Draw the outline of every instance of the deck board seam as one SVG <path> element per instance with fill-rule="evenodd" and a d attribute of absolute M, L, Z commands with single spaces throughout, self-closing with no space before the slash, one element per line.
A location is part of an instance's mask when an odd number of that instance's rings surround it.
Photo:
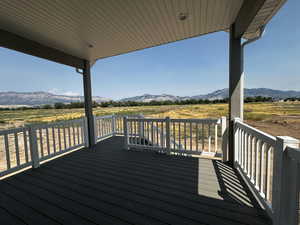
<path fill-rule="evenodd" d="M 49 217 L 48 215 L 44 213 L 39 210 L 36 210 L 33 206 L 32 208 L 29 204 L 22 202 L 24 201 L 21 201 L 11 195 L 7 193 L 6 192 L 6 196 L 9 198 L 13 199 L 13 200 L 18 202 L 22 205 L 28 207 L 36 213 L 41 215 L 49 219 L 57 224 L 59 224 L 63 225 L 62 223 L 58 221 L 54 218 L 53 217 Z"/>
<path fill-rule="evenodd" d="M 26 225 L 29 223 L 26 223 L 26 221 L 18 216 L 19 215 L 16 215 L 8 210 L 8 209 L 0 205 L 0 208 L 4 211 L 9 215 L 13 217 L 15 219 L 21 222 Z"/>

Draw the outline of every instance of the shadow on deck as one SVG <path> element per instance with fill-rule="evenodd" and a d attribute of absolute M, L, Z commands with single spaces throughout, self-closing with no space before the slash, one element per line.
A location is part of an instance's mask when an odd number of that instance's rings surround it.
<path fill-rule="evenodd" d="M 114 137 L 98 143 L 96 151 L 80 150 L 44 164 L 38 169 L 26 171 L 1 181 L 0 188 L 1 205 L 0 210 L 1 224 L 139 224 L 212 224 L 216 225 L 243 224 L 270 224 L 263 210 L 258 207 L 241 180 L 231 168 L 218 161 L 178 156 L 170 156 L 147 152 L 138 152 L 122 150 L 123 137 Z"/>

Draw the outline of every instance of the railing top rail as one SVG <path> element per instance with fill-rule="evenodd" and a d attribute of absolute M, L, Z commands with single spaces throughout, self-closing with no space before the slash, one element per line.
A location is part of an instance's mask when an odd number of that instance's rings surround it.
<path fill-rule="evenodd" d="M 197 123 L 216 124 L 220 123 L 220 119 L 170 119 L 170 122 L 180 122 Z M 127 121 L 137 121 L 154 122 L 163 122 L 167 119 L 163 118 L 127 118 Z"/>
<path fill-rule="evenodd" d="M 296 148 L 288 146 L 286 148 L 287 153 L 289 157 L 295 160 L 299 163 L 300 163 L 300 149 L 298 148 Z"/>
<path fill-rule="evenodd" d="M 106 119 L 111 118 L 114 116 L 112 115 L 106 115 L 104 116 L 95 116 L 95 119 Z"/>
<path fill-rule="evenodd" d="M 120 114 L 116 114 L 113 116 L 118 117 L 125 118 L 123 117 L 132 118 L 138 118 L 142 117 L 142 114 L 134 114 L 124 115 Z"/>
<path fill-rule="evenodd" d="M 207 119 L 170 119 L 171 122 L 185 122 L 200 123 L 211 123 L 215 124 L 216 123 L 220 123 L 220 119 L 217 119 L 209 118 Z"/>
<path fill-rule="evenodd" d="M 116 118 L 123 118 L 126 116 L 124 115 L 116 114 L 112 114 L 112 115 L 96 116 L 94 116 L 96 120 L 97 119 L 107 119 L 115 117 Z M 142 116 L 138 114 L 134 114 L 132 115 L 126 115 L 127 118 L 139 118 Z"/>
<path fill-rule="evenodd" d="M 2 135 L 14 133 L 23 132 L 29 129 L 28 127 L 21 127 L 17 128 L 13 128 L 4 130 L 0 130 L 0 135 Z"/>
<path fill-rule="evenodd" d="M 240 121 L 236 121 L 235 125 L 239 128 L 254 136 L 259 139 L 270 145 L 274 147 L 276 142 L 276 138 L 275 137 L 257 129 L 246 124 Z"/>
<path fill-rule="evenodd" d="M 33 124 L 29 126 L 31 126 L 35 128 L 45 128 L 55 126 L 61 125 L 65 125 L 75 123 L 81 123 L 84 119 L 85 118 L 82 118 L 78 119 L 68 120 L 55 122 L 47 123 Z"/>
<path fill-rule="evenodd" d="M 127 121 L 139 121 L 143 122 L 141 121 L 150 122 L 164 122 L 165 120 L 166 119 L 159 118 L 155 119 L 157 118 L 127 118 Z"/>

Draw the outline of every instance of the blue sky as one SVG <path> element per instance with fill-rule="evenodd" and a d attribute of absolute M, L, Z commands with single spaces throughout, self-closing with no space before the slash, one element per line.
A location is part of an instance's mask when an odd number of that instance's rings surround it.
<path fill-rule="evenodd" d="M 102 96 L 117 99 L 146 93 L 157 94 L 167 93 L 181 96 L 203 94 L 219 89 L 228 88 L 228 34 L 223 32 L 207 35 L 178 42 L 97 61 L 92 70 L 92 79 L 93 95 Z M 286 90 L 300 90 L 300 31 L 298 24 L 300 20 L 300 0 L 289 0 L 267 26 L 265 35 L 262 39 L 246 47 L 245 56 L 245 88 L 254 88 L 263 87 Z M 60 94 L 82 94 L 82 77 L 72 68 L 9 50 L 1 48 L 0 53 L 1 80 L 0 85 L 0 91 L 48 91 Z"/>

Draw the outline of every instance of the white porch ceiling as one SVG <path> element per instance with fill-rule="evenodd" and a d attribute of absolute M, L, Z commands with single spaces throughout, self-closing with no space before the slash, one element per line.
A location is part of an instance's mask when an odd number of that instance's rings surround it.
<path fill-rule="evenodd" d="M 103 58 L 176 41 L 218 31 L 227 31 L 235 19 L 244 0 L 0 0 L 0 28 L 10 32 L 37 42 L 46 46 L 57 49 L 74 56 L 92 61 Z M 260 26 L 268 22 L 286 0 L 267 0 L 252 22 L 243 38 L 252 38 L 256 36 Z M 186 14 L 188 18 L 183 21 L 179 19 L 180 12 Z"/>

